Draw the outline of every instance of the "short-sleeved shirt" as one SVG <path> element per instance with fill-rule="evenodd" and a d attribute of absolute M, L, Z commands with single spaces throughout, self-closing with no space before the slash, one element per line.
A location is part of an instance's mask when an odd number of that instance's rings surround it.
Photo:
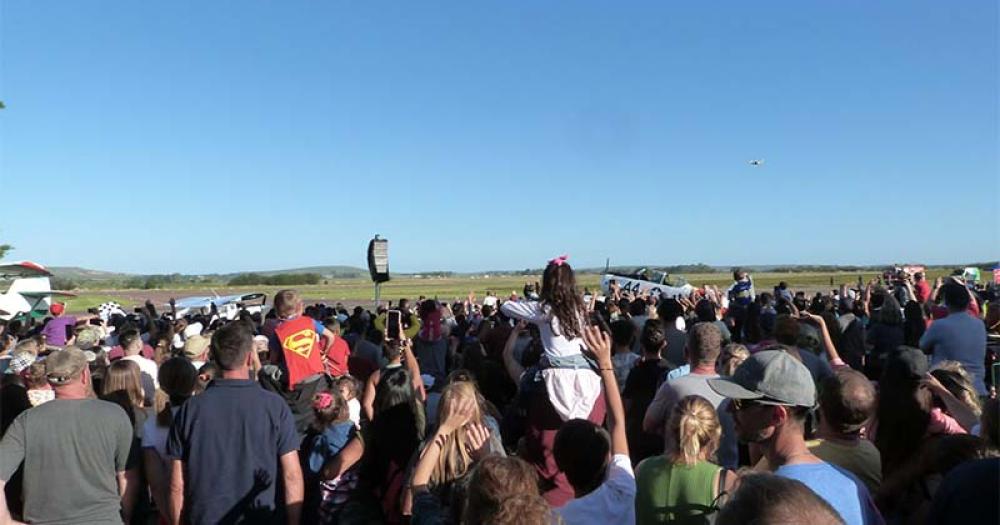
<path fill-rule="evenodd" d="M 853 444 L 838 443 L 833 441 L 818 439 L 806 442 L 810 452 L 826 462 L 836 465 L 852 473 L 866 485 L 870 493 L 875 493 L 881 485 L 882 479 L 880 452 L 870 440 L 862 439 Z"/>
<path fill-rule="evenodd" d="M 981 320 L 963 312 L 951 313 L 946 317 L 933 322 L 921 338 L 919 342 L 921 349 L 932 351 L 931 365 L 947 360 L 959 361 L 972 377 L 977 393 L 982 396 L 986 394 L 985 379 L 985 370 L 986 336 L 985 325 Z"/>
<path fill-rule="evenodd" d="M 736 468 L 738 464 L 738 458 L 737 437 L 733 420 L 731 414 L 723 407 L 723 403 L 728 403 L 725 397 L 721 396 L 708 386 L 708 379 L 719 378 L 717 374 L 706 375 L 702 374 L 689 374 L 665 382 L 658 390 L 647 411 L 648 416 L 655 422 L 657 428 L 662 428 L 667 422 L 676 403 L 685 397 L 692 395 L 698 395 L 709 401 L 717 411 L 722 429 L 722 435 L 720 445 L 717 453 L 719 464 L 727 468 Z"/>
<path fill-rule="evenodd" d="M 67 340 L 67 328 L 75 326 L 77 322 L 77 317 L 67 315 L 53 318 L 46 323 L 41 332 L 46 338 L 46 344 L 56 346 L 62 346 L 66 344 Z"/>
<path fill-rule="evenodd" d="M 157 416 L 154 414 L 147 418 L 143 424 L 143 428 L 141 440 L 141 447 L 144 449 L 153 449 L 165 463 L 167 460 L 166 445 L 170 428 L 169 426 L 160 426 L 157 420 Z M 171 407 L 172 412 L 175 416 L 180 407 Z"/>
<path fill-rule="evenodd" d="M 299 449 L 299 441 L 291 411 L 283 399 L 276 394 L 264 390 L 253 380 L 217 379 L 210 383 L 205 392 L 186 401 L 175 416 L 167 442 L 167 455 L 184 463 L 184 511 L 188 521 L 195 523 L 218 523 L 224 518 L 235 517 L 239 520 L 270 522 L 277 519 L 276 486 L 279 474 L 279 457 Z"/>
<path fill-rule="evenodd" d="M 24 462 L 24 520 L 31 523 L 46 524 L 121 523 L 119 494 L 116 473 L 127 470 L 133 437 L 133 427 L 126 413 L 118 404 L 93 399 L 75 400 L 57 399 L 21 413 L 11 425 L 0 444 L 0 479 L 8 482 L 20 464 Z"/>
<path fill-rule="evenodd" d="M 556 510 L 565 525 L 601 523 L 602 524 L 635 524 L 636 479 L 629 456 L 621 454 L 613 455 L 606 480 L 595 490 L 581 497 L 572 500 Z"/>
<path fill-rule="evenodd" d="M 834 465 L 824 462 L 809 464 L 781 465 L 774 474 L 802 482 L 833 507 L 840 515 L 847 525 L 870 525 L 883 522 L 871 503 L 871 497 L 865 485 L 846 471 Z"/>

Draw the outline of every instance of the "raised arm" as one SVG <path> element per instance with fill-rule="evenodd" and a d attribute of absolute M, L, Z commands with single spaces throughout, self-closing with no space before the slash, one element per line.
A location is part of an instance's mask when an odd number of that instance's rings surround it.
<path fill-rule="evenodd" d="M 974 426 L 979 423 L 979 419 L 973 411 L 963 402 L 955 396 L 935 378 L 932 374 L 928 373 L 925 377 L 924 382 L 929 388 L 944 404 L 948 412 L 962 428 L 970 433 Z"/>
<path fill-rule="evenodd" d="M 503 352 L 503 357 L 504 365 L 510 377 L 519 388 L 524 369 L 521 364 L 517 362 L 513 355 L 513 351 L 519 336 L 527 326 L 527 322 L 522 320 L 518 322 L 507 339 Z"/>
<path fill-rule="evenodd" d="M 369 421 L 373 421 L 374 417 L 374 401 L 376 393 L 376 387 L 377 383 L 380 379 L 380 371 L 376 370 L 367 378 L 361 400 L 361 404 L 366 416 Z"/>
<path fill-rule="evenodd" d="M 476 402 L 475 398 L 460 398 L 457 403 L 451 404 L 442 422 L 439 426 L 435 434 L 424 449 L 415 467 L 411 482 L 414 487 L 420 487 L 428 484 L 441 452 L 441 447 L 447 437 L 452 433 L 458 431 L 468 423 L 473 414 Z"/>
<path fill-rule="evenodd" d="M 412 378 L 413 387 L 417 394 L 420 401 L 426 401 L 426 394 L 418 362 L 412 351 L 412 341 L 409 339 L 402 339 L 401 346 L 404 362 Z"/>
<path fill-rule="evenodd" d="M 836 368 L 848 366 L 840 357 L 833 342 L 824 318 L 821 316 L 813 314 L 804 310 L 801 314 L 801 318 L 809 320 L 817 324 L 822 336 L 824 347 L 828 355 L 831 366 Z"/>
<path fill-rule="evenodd" d="M 612 448 L 612 453 L 616 455 L 629 455 L 628 447 L 625 429 L 625 414 L 615 376 L 613 362 L 611 358 L 612 350 L 611 337 L 597 327 L 589 326 L 584 328 L 584 340 L 587 346 L 596 357 L 604 389 L 605 398 L 608 406 L 608 426 L 611 434 Z"/>
<path fill-rule="evenodd" d="M 530 322 L 538 322 L 544 318 L 541 308 L 537 302 L 533 301 L 506 301 L 501 307 L 502 312 L 509 317 Z"/>

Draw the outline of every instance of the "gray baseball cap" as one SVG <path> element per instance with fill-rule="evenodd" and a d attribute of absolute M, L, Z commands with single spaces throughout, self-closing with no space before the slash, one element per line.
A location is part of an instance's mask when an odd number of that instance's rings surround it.
<path fill-rule="evenodd" d="M 727 398 L 753 400 L 763 404 L 812 407 L 816 404 L 816 387 L 810 372 L 801 362 L 783 350 L 766 350 L 755 353 L 745 360 L 735 371 L 732 377 L 709 379 L 708 384 L 713 391 Z"/>

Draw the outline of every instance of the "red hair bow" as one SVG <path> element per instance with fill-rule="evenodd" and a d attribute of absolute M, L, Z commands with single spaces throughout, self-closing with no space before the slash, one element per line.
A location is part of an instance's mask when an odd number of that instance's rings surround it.
<path fill-rule="evenodd" d="M 317 395 L 313 402 L 313 408 L 315 409 L 322 410 L 330 407 L 333 401 L 333 397 L 330 393 L 326 392 L 322 392 Z"/>

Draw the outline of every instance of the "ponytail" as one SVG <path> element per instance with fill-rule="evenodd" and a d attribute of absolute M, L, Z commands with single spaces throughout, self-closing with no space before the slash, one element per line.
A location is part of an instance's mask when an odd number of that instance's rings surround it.
<path fill-rule="evenodd" d="M 682 463 L 690 465 L 697 461 L 701 449 L 700 434 L 702 430 L 700 423 L 692 414 L 683 414 L 680 419 L 679 426 L 678 452 Z"/>
<path fill-rule="evenodd" d="M 695 395 L 691 395 L 680 400 L 675 406 L 670 418 L 668 430 L 670 434 L 671 445 L 667 453 L 673 462 L 685 465 L 692 465 L 711 456 L 717 448 L 721 437 L 721 426 L 716 411 L 709 401 L 702 397 Z"/>

